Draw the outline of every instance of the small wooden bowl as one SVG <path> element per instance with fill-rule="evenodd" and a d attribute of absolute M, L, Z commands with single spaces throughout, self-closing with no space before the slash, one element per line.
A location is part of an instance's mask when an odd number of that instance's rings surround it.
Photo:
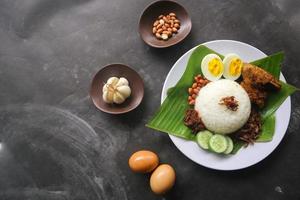
<path fill-rule="evenodd" d="M 176 2 L 163 0 L 164 1 L 157 1 L 149 5 L 143 12 L 140 18 L 139 27 L 139 32 L 142 39 L 149 45 L 153 47 L 159 48 L 163 48 L 171 46 L 176 44 L 183 40 L 186 36 L 190 33 L 192 26 L 191 20 L 185 8 Z M 175 13 L 177 17 L 181 23 L 180 29 L 179 29 L 177 34 L 173 34 L 173 36 L 166 41 L 157 39 L 152 32 L 153 24 L 159 15 L 166 15 L 172 12 Z"/>
<path fill-rule="evenodd" d="M 90 96 L 95 106 L 102 111 L 107 113 L 114 114 L 120 114 L 128 112 L 136 108 L 141 102 L 143 98 L 144 94 L 144 86 L 142 78 L 140 77 L 138 73 L 129 67 L 123 64 L 111 64 L 104 67 L 97 72 L 92 81 L 90 89 Z M 122 104 L 109 104 L 103 101 L 102 94 L 103 94 L 102 89 L 107 80 L 112 76 L 119 77 L 117 78 L 124 77 L 128 80 L 131 91 L 131 96 L 125 100 Z"/>

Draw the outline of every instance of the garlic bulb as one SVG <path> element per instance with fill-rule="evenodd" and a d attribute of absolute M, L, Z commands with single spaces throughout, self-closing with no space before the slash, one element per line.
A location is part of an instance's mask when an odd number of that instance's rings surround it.
<path fill-rule="evenodd" d="M 106 83 L 103 87 L 103 98 L 104 102 L 109 103 L 113 103 L 120 104 L 124 102 L 130 95 L 131 94 L 131 90 L 129 86 L 129 83 L 127 79 L 123 77 L 119 78 L 115 77 L 112 77 L 108 79 Z"/>

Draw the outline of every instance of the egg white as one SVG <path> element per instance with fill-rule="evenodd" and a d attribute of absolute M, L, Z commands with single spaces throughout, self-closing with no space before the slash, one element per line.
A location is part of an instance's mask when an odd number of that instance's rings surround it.
<path fill-rule="evenodd" d="M 231 75 L 229 72 L 230 68 L 230 64 L 232 60 L 237 58 L 242 60 L 238 55 L 233 53 L 230 53 L 226 55 L 223 60 L 224 67 L 224 71 L 223 76 L 227 79 L 234 80 L 238 79 L 241 75 L 241 73 L 240 73 L 235 76 Z"/>
<path fill-rule="evenodd" d="M 201 64 L 201 68 L 202 72 L 205 77 L 206 78 L 211 81 L 215 81 L 221 78 L 223 74 L 224 70 L 224 66 L 222 72 L 217 76 L 212 75 L 208 69 L 209 65 L 209 63 L 212 59 L 217 58 L 222 64 L 222 60 L 218 55 L 214 54 L 209 54 L 205 56 L 202 60 Z"/>

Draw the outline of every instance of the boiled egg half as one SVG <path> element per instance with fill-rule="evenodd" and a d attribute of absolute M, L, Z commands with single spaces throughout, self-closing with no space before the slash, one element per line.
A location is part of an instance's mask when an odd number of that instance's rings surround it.
<path fill-rule="evenodd" d="M 202 60 L 201 65 L 201 69 L 203 74 L 208 80 L 213 81 L 220 79 L 224 71 L 224 68 L 222 60 L 218 55 L 214 54 L 207 54 Z"/>
<path fill-rule="evenodd" d="M 241 59 L 237 54 L 231 53 L 225 56 L 223 60 L 224 67 L 224 71 L 223 75 L 226 79 L 235 80 L 239 78 L 241 74 L 243 63 Z"/>

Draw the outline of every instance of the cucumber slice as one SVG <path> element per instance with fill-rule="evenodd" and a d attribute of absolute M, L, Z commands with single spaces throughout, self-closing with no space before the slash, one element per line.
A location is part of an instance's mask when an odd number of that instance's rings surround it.
<path fill-rule="evenodd" d="M 218 134 L 216 134 L 212 136 L 209 141 L 209 149 L 214 152 L 217 153 L 222 153 L 226 151 L 224 150 L 226 150 L 228 146 L 226 137 L 222 135 Z"/>
<path fill-rule="evenodd" d="M 209 145 L 208 144 L 210 139 L 213 135 L 210 131 L 206 130 L 205 131 L 201 131 L 197 133 L 196 138 L 197 144 L 203 149 L 207 150 L 209 147 Z"/>
<path fill-rule="evenodd" d="M 231 138 L 227 136 L 226 135 L 227 143 L 227 148 L 224 152 L 224 154 L 230 154 L 232 152 L 233 148 L 233 142 Z"/>

